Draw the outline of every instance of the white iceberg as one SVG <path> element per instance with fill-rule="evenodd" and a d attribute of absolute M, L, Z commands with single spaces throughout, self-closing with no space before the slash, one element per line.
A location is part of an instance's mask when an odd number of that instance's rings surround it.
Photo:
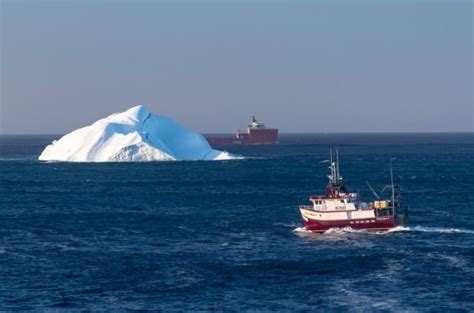
<path fill-rule="evenodd" d="M 50 161 L 91 162 L 149 161 L 188 160 L 223 160 L 235 158 L 228 153 L 212 149 L 205 138 L 201 135 L 186 129 L 171 118 L 151 114 L 144 106 L 138 105 L 122 113 L 113 114 L 90 125 L 67 134 L 60 139 L 47 146 L 39 156 L 39 160 Z"/>

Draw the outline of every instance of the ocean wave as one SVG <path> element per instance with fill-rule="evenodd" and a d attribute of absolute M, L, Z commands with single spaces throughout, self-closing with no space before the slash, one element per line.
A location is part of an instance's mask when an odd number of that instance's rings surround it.
<path fill-rule="evenodd" d="M 346 234 L 350 233 L 375 234 L 379 235 L 397 232 L 424 232 L 429 233 L 452 234 L 474 234 L 474 230 L 453 228 L 428 227 L 417 225 L 412 227 L 404 226 L 398 226 L 394 228 L 390 229 L 386 231 L 375 231 L 367 229 L 354 229 L 350 227 L 338 228 L 330 228 L 321 234 Z M 292 230 L 297 233 L 315 233 L 303 227 L 298 227 Z"/>
<path fill-rule="evenodd" d="M 219 155 L 212 160 L 213 161 L 219 161 L 236 160 L 241 160 L 246 159 L 246 157 L 238 155 L 232 154 L 226 151 L 222 151 Z"/>
<path fill-rule="evenodd" d="M 297 226 L 297 223 L 288 223 L 280 222 L 276 222 L 272 224 L 275 226 L 281 226 L 289 228 L 292 228 Z M 297 229 L 295 228 L 293 231 L 294 231 Z"/>
<path fill-rule="evenodd" d="M 331 228 L 324 232 L 324 234 L 338 234 L 355 233 L 367 233 L 368 231 L 369 230 L 354 229 L 350 227 L 344 227 L 342 228 Z"/>
<path fill-rule="evenodd" d="M 430 227 L 421 226 L 419 225 L 415 225 L 417 226 L 410 227 L 398 226 L 394 228 L 387 231 L 387 232 L 391 233 L 392 232 L 423 232 L 432 233 L 453 234 L 457 233 L 466 234 L 474 234 L 474 230 L 463 229 L 453 228 Z"/>
<path fill-rule="evenodd" d="M 336 228 L 331 228 L 321 233 L 314 232 L 309 230 L 304 227 L 298 227 L 292 230 L 296 233 L 301 233 L 306 234 L 304 233 L 317 234 L 330 234 L 335 235 L 339 234 L 358 233 L 363 233 L 378 234 L 379 232 L 363 229 L 355 229 L 350 227 Z"/>
<path fill-rule="evenodd" d="M 0 157 L 0 162 L 7 162 L 24 161 L 35 161 L 34 157 L 4 157 Z"/>
<path fill-rule="evenodd" d="M 309 230 L 304 227 L 298 227 L 294 229 L 293 228 L 293 232 L 297 233 L 301 233 L 312 234 L 313 232 Z"/>
<path fill-rule="evenodd" d="M 331 288 L 334 292 L 329 296 L 330 300 L 338 302 L 342 293 L 345 300 L 353 310 L 355 312 L 377 311 L 398 312 L 415 312 L 412 309 L 402 304 L 400 300 L 394 297 L 388 297 L 382 298 L 368 294 L 358 286 L 354 286 L 355 282 L 348 280 L 341 280 L 331 286 Z"/>
<path fill-rule="evenodd" d="M 331 228 L 323 232 L 314 232 L 309 230 L 304 227 L 298 227 L 294 229 L 293 228 L 293 232 L 299 235 L 326 235 L 324 236 L 328 238 L 330 237 L 337 238 L 341 236 L 345 236 L 351 234 L 374 234 L 379 235 L 377 234 L 382 234 L 383 232 L 376 231 L 363 229 L 354 229 L 350 227 L 338 228 Z"/>
<path fill-rule="evenodd" d="M 467 273 L 472 273 L 473 271 L 469 265 L 469 263 L 462 257 L 461 256 L 447 255 L 440 253 L 428 253 L 427 256 L 432 259 L 438 261 L 445 262 L 450 268 L 460 270 Z"/>

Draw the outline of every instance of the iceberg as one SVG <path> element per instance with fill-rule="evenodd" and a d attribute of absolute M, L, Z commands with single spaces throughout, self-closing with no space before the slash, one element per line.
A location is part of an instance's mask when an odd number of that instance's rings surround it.
<path fill-rule="evenodd" d="M 124 112 L 113 114 L 97 121 L 91 125 L 73 131 L 54 141 L 44 149 L 38 159 L 44 161 L 97 162 L 156 161 L 187 160 L 225 160 L 234 158 L 230 153 L 212 149 L 205 138 L 201 135 L 185 128 L 171 118 L 152 114 L 144 105 L 138 105 Z"/>

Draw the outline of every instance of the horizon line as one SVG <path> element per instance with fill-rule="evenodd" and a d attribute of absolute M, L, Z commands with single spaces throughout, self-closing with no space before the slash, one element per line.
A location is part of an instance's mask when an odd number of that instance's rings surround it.
<path fill-rule="evenodd" d="M 372 131 L 350 132 L 279 132 L 279 135 L 307 135 L 311 134 L 326 135 L 349 134 L 474 134 L 474 130 L 469 131 L 386 131 L 380 132 Z M 63 136 L 71 132 L 65 133 L 0 133 L 0 136 Z M 226 132 L 198 132 L 199 134 L 204 135 L 235 135 L 235 132 L 230 133 Z"/>

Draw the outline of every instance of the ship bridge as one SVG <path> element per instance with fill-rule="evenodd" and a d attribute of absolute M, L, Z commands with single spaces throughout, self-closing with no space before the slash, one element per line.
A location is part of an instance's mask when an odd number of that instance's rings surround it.
<path fill-rule="evenodd" d="M 253 117 L 252 115 L 252 123 L 248 125 L 249 128 L 253 128 L 264 129 L 265 127 L 264 123 L 259 121 L 258 122 L 254 115 Z"/>

